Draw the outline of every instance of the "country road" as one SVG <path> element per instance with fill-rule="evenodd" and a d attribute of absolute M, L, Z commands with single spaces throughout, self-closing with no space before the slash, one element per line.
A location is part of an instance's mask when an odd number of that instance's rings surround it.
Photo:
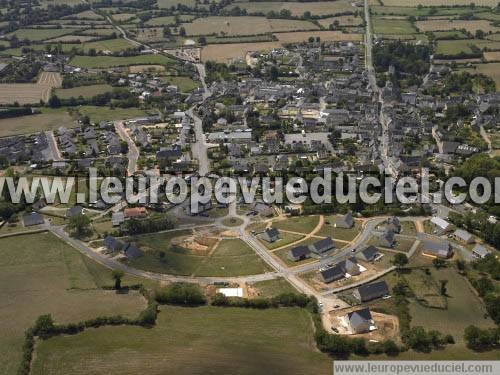
<path fill-rule="evenodd" d="M 135 143 L 127 132 L 124 126 L 123 121 L 115 121 L 114 124 L 116 130 L 121 139 L 128 144 L 128 155 L 127 153 L 128 163 L 127 172 L 128 176 L 132 176 L 137 170 L 137 162 L 140 156 L 140 152 Z"/>

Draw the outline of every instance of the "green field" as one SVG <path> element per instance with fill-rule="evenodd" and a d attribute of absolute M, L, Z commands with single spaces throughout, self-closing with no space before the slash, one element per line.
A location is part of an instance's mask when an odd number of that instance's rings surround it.
<path fill-rule="evenodd" d="M 356 220 L 353 228 L 347 229 L 334 227 L 335 221 L 340 215 L 325 216 L 325 223 L 321 229 L 317 234 L 318 236 L 332 237 L 332 238 L 344 241 L 351 241 L 360 233 L 361 229 L 361 222 Z"/>
<path fill-rule="evenodd" d="M 311 232 L 315 228 L 319 222 L 319 216 L 302 216 L 298 217 L 285 218 L 285 220 L 275 221 L 272 226 L 278 229 L 288 230 L 289 231 L 307 234 Z"/>
<path fill-rule="evenodd" d="M 76 56 L 71 59 L 70 64 L 71 65 L 84 68 L 105 68 L 125 66 L 136 65 L 165 65 L 173 63 L 173 60 L 167 57 L 160 55 L 140 55 L 136 56 L 123 57 L 107 56 Z"/>
<path fill-rule="evenodd" d="M 0 374 L 15 374 L 21 358 L 21 350 L 25 330 L 32 325 L 39 315 L 51 313 L 57 322 L 74 322 L 99 316 L 120 314 L 135 317 L 144 306 L 143 298 L 136 293 L 118 295 L 112 291 L 106 291 L 95 289 L 103 285 L 112 285 L 111 275 L 110 271 L 86 258 L 49 233 L 18 236 L 0 239 L 0 332 Z"/>
<path fill-rule="evenodd" d="M 386 19 L 378 17 L 373 17 L 372 21 L 373 23 L 373 32 L 376 34 L 399 34 L 403 35 L 408 34 L 413 34 L 417 33 L 417 31 L 413 24 L 409 21 L 405 19 Z"/>
<path fill-rule="evenodd" d="M 197 308 L 162 307 L 156 326 L 151 329 L 132 327 L 108 327 L 87 330 L 79 335 L 55 337 L 39 344 L 32 374 L 95 374 L 104 372 L 110 375 L 128 373 L 169 374 L 325 374 L 331 371 L 331 359 L 315 350 L 311 318 L 305 310 L 295 308 L 262 310 L 230 308 L 202 307 Z"/>
<path fill-rule="evenodd" d="M 487 75 L 495 81 L 497 90 L 499 90 L 500 88 L 500 63 L 489 63 L 485 64 L 478 64 L 473 66 L 475 67 L 471 68 L 462 69 L 471 73 L 479 73 Z"/>
<path fill-rule="evenodd" d="M 436 52 L 437 54 L 446 55 L 455 55 L 461 53 L 471 53 L 473 52 L 471 48 L 472 46 L 476 46 L 481 49 L 486 47 L 490 49 L 500 49 L 500 41 L 493 41 L 474 39 L 469 39 L 467 40 L 443 40 L 437 41 Z"/>
<path fill-rule="evenodd" d="M 172 6 L 176 7 L 179 2 L 179 0 L 158 0 L 157 3 L 159 8 L 171 8 Z M 194 7 L 194 6 L 196 3 L 196 1 L 194 0 L 182 0 L 182 4 L 187 6 Z"/>
<path fill-rule="evenodd" d="M 167 82 L 168 84 L 177 86 L 180 91 L 182 92 L 186 92 L 186 93 L 191 91 L 198 87 L 199 87 L 199 82 L 195 81 L 189 77 L 183 76 L 163 76 L 165 77 L 161 77 L 162 81 Z"/>
<path fill-rule="evenodd" d="M 33 133 L 48 130 L 56 129 L 62 126 L 65 127 L 74 127 L 77 125 L 73 118 L 63 109 L 54 109 L 44 108 L 40 114 L 4 119 L 0 119 L 0 137 Z"/>
<path fill-rule="evenodd" d="M 273 1 L 237 2 L 226 7 L 225 9 L 231 9 L 237 6 L 241 9 L 246 9 L 249 14 L 254 13 L 261 13 L 266 14 L 271 11 L 278 13 L 282 10 L 286 9 L 290 11 L 293 16 L 302 16 L 307 10 L 313 15 L 318 15 L 322 16 L 339 14 L 349 12 L 353 12 L 357 9 L 351 5 L 351 2 L 344 0 L 338 0 L 333 2 L 320 1 L 316 2 L 287 2 Z"/>
<path fill-rule="evenodd" d="M 202 262 L 195 272 L 195 276 L 240 276 L 264 273 L 271 270 L 262 259 L 245 243 L 239 239 L 223 239 L 216 248 L 214 253 L 210 255 Z"/>
<path fill-rule="evenodd" d="M 10 36 L 16 35 L 19 40 L 28 39 L 32 41 L 40 41 L 54 38 L 74 32 L 74 29 L 68 29 L 20 29 L 7 35 L 7 36 L 12 37 Z"/>
<path fill-rule="evenodd" d="M 141 109 L 137 108 L 116 108 L 112 109 L 108 107 L 90 106 L 78 106 L 78 113 L 82 116 L 88 116 L 92 122 L 106 121 L 110 121 L 122 119 L 128 119 L 147 115 L 147 112 Z"/>
<path fill-rule="evenodd" d="M 268 242 L 263 240 L 259 241 L 269 250 L 272 250 L 289 244 L 300 240 L 304 238 L 304 237 L 305 236 L 292 233 L 287 233 L 284 232 L 280 233 L 280 239 L 272 243 L 268 243 Z"/>
<path fill-rule="evenodd" d="M 431 16 L 449 15 L 453 16 L 462 14 L 473 13 L 476 17 L 488 13 L 490 9 L 477 7 L 473 11 L 468 7 L 440 7 L 426 8 L 424 7 L 420 9 L 416 7 L 402 6 L 392 6 L 370 5 L 370 9 L 373 14 L 382 15 L 392 15 L 413 16 L 417 17 L 420 16 Z"/>
<path fill-rule="evenodd" d="M 57 96 L 62 99 L 68 99 L 72 97 L 77 98 L 81 96 L 85 98 L 90 98 L 96 95 L 105 93 L 110 91 L 114 88 L 107 84 L 98 84 L 100 85 L 95 85 L 76 87 L 68 89 L 57 89 L 54 91 Z"/>
<path fill-rule="evenodd" d="M 156 17 L 152 18 L 145 23 L 146 25 L 153 26 L 157 26 L 174 25 L 175 23 L 175 17 L 173 16 L 163 16 L 161 17 Z M 195 16 L 187 15 L 179 15 L 179 19 L 184 22 L 192 20 Z"/>
<path fill-rule="evenodd" d="M 296 289 L 289 283 L 285 279 L 280 277 L 280 278 L 270 280 L 262 281 L 251 284 L 251 286 L 257 289 L 260 297 L 267 298 L 271 298 L 280 294 L 285 293 L 289 293 L 296 292 Z"/>

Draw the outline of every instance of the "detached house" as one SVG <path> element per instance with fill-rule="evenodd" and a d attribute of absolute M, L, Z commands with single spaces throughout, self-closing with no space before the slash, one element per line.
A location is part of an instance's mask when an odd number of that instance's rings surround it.
<path fill-rule="evenodd" d="M 373 326 L 374 324 L 373 319 L 369 308 L 365 308 L 363 309 L 357 310 L 349 313 L 344 316 L 344 322 L 346 326 L 351 332 L 356 334 L 365 333 L 370 331 L 375 328 Z"/>
<path fill-rule="evenodd" d="M 362 302 L 366 302 L 389 295 L 389 289 L 385 281 L 380 281 L 375 283 L 367 284 L 363 285 L 354 290 L 353 295 L 358 301 Z"/>
<path fill-rule="evenodd" d="M 266 228 L 264 232 L 261 235 L 261 239 L 269 243 L 271 243 L 275 242 L 280 239 L 280 234 L 277 228 Z"/>
<path fill-rule="evenodd" d="M 335 249 L 335 244 L 333 240 L 329 237 L 326 238 L 318 241 L 314 243 L 310 246 L 310 250 L 315 253 L 319 255 L 323 254 L 333 249 Z"/>
<path fill-rule="evenodd" d="M 311 255 L 311 251 L 308 246 L 301 245 L 293 248 L 288 252 L 288 258 L 291 260 L 295 262 L 309 258 Z"/>
<path fill-rule="evenodd" d="M 336 219 L 335 226 L 336 228 L 349 229 L 353 227 L 354 225 L 354 220 L 352 214 L 350 212 Z"/>

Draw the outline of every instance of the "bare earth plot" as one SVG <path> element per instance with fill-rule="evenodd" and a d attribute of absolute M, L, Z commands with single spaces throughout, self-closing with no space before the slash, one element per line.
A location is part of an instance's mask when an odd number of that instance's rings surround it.
<path fill-rule="evenodd" d="M 12 104 L 17 101 L 20 104 L 28 104 L 37 103 L 41 100 L 48 101 L 52 88 L 58 87 L 62 84 L 62 79 L 59 73 L 43 72 L 40 76 L 38 82 L 35 84 L 26 83 L 0 84 L 0 104 Z"/>
<path fill-rule="evenodd" d="M 39 315 L 51 313 L 56 321 L 62 323 L 77 322 L 84 319 L 120 314 L 135 317 L 144 307 L 144 299 L 137 293 L 118 295 L 111 291 L 96 290 L 99 285 L 98 274 L 105 273 L 109 278 L 110 272 L 87 259 L 49 233 L 43 233 L 6 238 L 0 240 L 0 333 L 0 373 L 4 375 L 15 374 L 21 358 L 21 352 L 25 330 L 32 325 Z"/>
<path fill-rule="evenodd" d="M 471 21 L 463 20 L 427 20 L 425 21 L 417 21 L 416 26 L 419 30 L 423 32 L 432 31 L 457 30 L 464 29 L 472 33 L 476 33 L 476 30 L 481 30 L 487 33 L 491 31 L 494 32 L 499 31 L 499 29 L 491 25 L 489 21 L 483 20 L 469 20 Z"/>
<path fill-rule="evenodd" d="M 187 35 L 206 35 L 217 34 L 229 36 L 240 35 L 257 35 L 272 32 L 282 32 L 304 30 L 317 30 L 318 26 L 308 21 L 280 19 L 267 19 L 263 17 L 209 17 L 205 18 L 199 18 L 190 23 L 181 24 L 185 27 Z"/>
<path fill-rule="evenodd" d="M 311 317 L 304 309 L 287 308 L 266 310 L 207 307 L 196 308 L 162 307 L 155 327 L 148 329 L 136 327 L 108 327 L 87 330 L 81 334 L 70 336 L 61 336 L 42 342 L 37 348 L 33 374 L 125 374 L 242 374 L 326 374 L 331 372 L 331 359 L 315 349 Z"/>

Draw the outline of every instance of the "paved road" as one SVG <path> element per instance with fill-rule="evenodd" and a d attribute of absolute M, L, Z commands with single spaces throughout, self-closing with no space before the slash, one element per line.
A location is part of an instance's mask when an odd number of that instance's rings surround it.
<path fill-rule="evenodd" d="M 53 161 L 59 161 L 63 160 L 54 135 L 53 131 L 47 131 L 45 132 L 47 139 L 48 143 L 51 150 L 52 158 Z"/>
<path fill-rule="evenodd" d="M 124 126 L 123 121 L 115 121 L 114 124 L 116 130 L 122 140 L 128 144 L 128 166 L 127 170 L 128 176 L 132 176 L 137 170 L 137 163 L 140 153 L 140 152 L 135 143 L 131 138 Z"/>

